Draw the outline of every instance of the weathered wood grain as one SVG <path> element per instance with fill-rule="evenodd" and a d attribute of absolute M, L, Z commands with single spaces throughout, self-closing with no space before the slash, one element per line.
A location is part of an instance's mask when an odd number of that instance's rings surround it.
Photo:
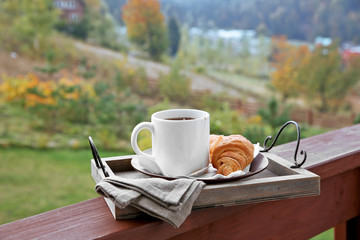
<path fill-rule="evenodd" d="M 178 235 L 175 239 L 188 239 L 192 236 L 202 239 L 209 236 L 213 239 L 307 239 L 348 219 L 350 219 L 360 214 L 360 196 L 359 192 L 360 180 L 360 168 L 348 172 L 340 174 L 322 181 L 321 188 L 321 195 L 318 196 L 269 202 L 244 206 L 230 207 L 232 212 L 218 218 L 210 224 L 206 224 L 202 227 Z M 211 216 L 206 216 L 209 212 L 202 212 L 204 218 Z M 359 239 L 355 237 L 350 239 Z M 200 221 L 201 217 L 197 220 Z"/>

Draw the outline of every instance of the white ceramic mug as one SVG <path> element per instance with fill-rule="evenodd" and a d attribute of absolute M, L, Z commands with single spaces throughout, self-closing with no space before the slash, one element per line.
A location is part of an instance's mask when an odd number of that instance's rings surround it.
<path fill-rule="evenodd" d="M 143 122 L 138 124 L 134 129 L 132 133 L 131 140 L 132 148 L 138 156 L 142 156 L 155 161 L 160 168 L 163 174 L 172 177 L 187 175 L 199 170 L 208 166 L 209 162 L 209 146 L 210 124 L 210 118 L 209 113 L 200 110 L 190 109 L 172 109 L 154 113 L 151 117 L 151 122 Z M 137 143 L 138 133 L 144 129 L 148 129 L 152 134 L 152 154 L 147 154 L 140 150 Z"/>

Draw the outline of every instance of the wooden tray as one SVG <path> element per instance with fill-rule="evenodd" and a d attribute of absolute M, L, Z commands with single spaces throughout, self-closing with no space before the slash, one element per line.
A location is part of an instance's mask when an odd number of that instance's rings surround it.
<path fill-rule="evenodd" d="M 196 201 L 194 202 L 193 209 L 234 205 L 292 198 L 317 195 L 320 195 L 320 177 L 317 175 L 305 169 L 299 168 L 289 168 L 292 164 L 276 155 L 271 153 L 261 153 L 268 158 L 269 162 L 267 169 L 255 175 L 235 181 L 206 185 Z M 134 170 L 130 163 L 134 155 L 122 156 L 117 157 L 103 158 L 104 166 L 110 176 L 115 175 L 128 178 L 143 178 L 148 176 Z M 127 207 L 123 209 L 118 208 L 111 200 L 104 198 L 110 209 L 115 219 L 123 219 L 136 217 L 142 213 L 134 207 Z M 92 176 L 97 184 L 104 176 L 101 168 L 97 168 L 93 159 L 91 161 L 91 168 Z"/>

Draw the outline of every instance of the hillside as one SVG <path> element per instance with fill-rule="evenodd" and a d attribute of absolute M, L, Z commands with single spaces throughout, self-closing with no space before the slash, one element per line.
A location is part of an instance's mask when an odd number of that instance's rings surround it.
<path fill-rule="evenodd" d="M 241 29 L 255 29 L 269 35 L 286 35 L 292 39 L 306 40 L 313 42 L 316 36 L 330 37 L 345 42 L 351 41 L 356 43 L 360 42 L 360 2 L 356 0 L 334 0 L 330 1 L 324 0 L 303 1 L 291 0 L 287 1 L 273 0 L 256 0 L 252 1 L 242 0 L 201 0 L 193 1 L 171 0 L 160 0 L 162 11 L 166 17 L 175 16 L 182 24 L 186 24 L 192 27 L 208 28 Z M 112 13 L 117 21 L 121 22 L 121 8 L 126 2 L 126 0 L 106 0 Z"/>

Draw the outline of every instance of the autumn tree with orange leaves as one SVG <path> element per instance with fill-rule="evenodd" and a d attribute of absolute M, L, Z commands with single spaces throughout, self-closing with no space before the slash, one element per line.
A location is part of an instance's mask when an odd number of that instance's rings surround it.
<path fill-rule="evenodd" d="M 273 65 L 276 70 L 271 74 L 272 84 L 278 91 L 282 96 L 284 101 L 290 97 L 297 96 L 302 89 L 303 86 L 298 82 L 301 67 L 306 64 L 309 60 L 310 55 L 310 51 L 307 46 L 302 46 L 298 47 L 291 45 L 287 42 L 285 37 L 278 37 L 272 39 L 273 46 L 274 50 L 273 59 L 274 60 Z"/>
<path fill-rule="evenodd" d="M 123 21 L 125 22 L 127 29 L 127 34 L 130 40 L 139 45 L 143 47 L 150 55 L 154 59 L 158 60 L 161 56 L 167 49 L 166 30 L 164 21 L 164 17 L 160 10 L 160 4 L 158 0 L 130 0 L 123 6 Z"/>
<path fill-rule="evenodd" d="M 272 84 L 285 100 L 289 97 L 295 97 L 299 95 L 304 96 L 312 106 L 316 107 L 322 111 L 335 110 L 340 107 L 343 102 L 345 97 L 350 89 L 359 81 L 360 67 L 360 59 L 354 58 L 344 64 L 336 42 L 328 46 L 315 46 L 312 51 L 306 46 L 294 46 L 287 42 L 285 38 L 273 38 L 273 50 L 272 59 L 275 70 L 271 76 Z"/>
<path fill-rule="evenodd" d="M 312 102 L 316 100 L 320 103 L 318 107 L 320 111 L 335 110 L 340 107 L 349 91 L 360 79 L 359 76 L 359 62 L 354 60 L 353 64 L 344 65 L 337 43 L 333 43 L 329 46 L 316 46 L 312 52 L 309 61 L 305 64 L 301 66 L 301 77 L 297 80 L 305 87 L 307 99 Z"/>

